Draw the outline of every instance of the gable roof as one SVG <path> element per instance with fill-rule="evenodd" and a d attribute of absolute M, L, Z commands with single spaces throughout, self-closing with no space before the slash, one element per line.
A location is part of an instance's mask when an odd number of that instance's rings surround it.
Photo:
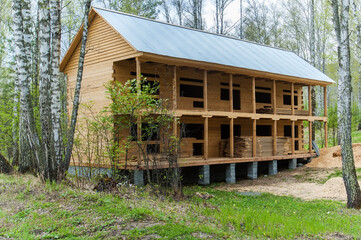
<path fill-rule="evenodd" d="M 309 79 L 331 84 L 333 80 L 321 72 L 306 61 L 291 51 L 270 47 L 225 36 L 188 28 L 182 27 L 124 13 L 95 7 L 92 9 L 103 18 L 109 24 L 135 49 L 140 52 L 149 53 L 158 55 L 191 60 L 212 63 L 270 73 L 306 79 Z"/>

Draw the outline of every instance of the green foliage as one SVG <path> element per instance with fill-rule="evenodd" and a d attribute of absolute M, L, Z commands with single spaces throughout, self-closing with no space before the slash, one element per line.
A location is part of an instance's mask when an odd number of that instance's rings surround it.
<path fill-rule="evenodd" d="M 274 196 L 270 194 L 263 194 L 252 196 L 244 196 L 238 192 L 230 192 L 215 190 L 210 187 L 186 187 L 185 192 L 188 197 L 177 201 L 170 197 L 161 199 L 147 193 L 147 189 L 127 188 L 120 189 L 118 193 L 97 193 L 86 190 L 76 189 L 66 186 L 48 191 L 48 184 L 34 182 L 34 177 L 28 185 L 29 179 L 25 176 L 16 177 L 16 182 L 12 176 L 0 175 L 0 201 L 8 204 L 4 208 L 0 208 L 0 237 L 19 239 L 114 239 L 125 238 L 129 239 L 154 238 L 159 237 L 165 239 L 192 239 L 204 237 L 211 239 L 318 239 L 332 238 L 333 234 L 347 238 L 358 238 L 361 233 L 361 216 L 358 210 L 346 209 L 345 204 L 340 202 L 316 200 L 310 201 L 303 201 L 298 198 Z M 196 196 L 195 192 L 206 192 L 215 196 L 207 200 L 202 199 Z M 11 183 L 11 187 L 2 189 L 2 185 Z M 21 193 L 22 198 L 16 198 Z"/>
<path fill-rule="evenodd" d="M 154 19 L 157 17 L 158 13 L 157 7 L 161 4 L 161 1 L 153 0 L 126 0 L 120 1 L 114 0 L 110 0 L 109 3 L 109 8 L 136 15 Z"/>
<path fill-rule="evenodd" d="M 3 78 L 0 84 L 0 140 L 0 151 L 8 158 L 12 155 L 12 151 L 13 141 L 12 136 L 13 112 L 13 101 L 14 89 L 13 91 L 14 86 L 12 82 L 6 82 Z M 18 117 L 15 121 L 18 122 Z"/>

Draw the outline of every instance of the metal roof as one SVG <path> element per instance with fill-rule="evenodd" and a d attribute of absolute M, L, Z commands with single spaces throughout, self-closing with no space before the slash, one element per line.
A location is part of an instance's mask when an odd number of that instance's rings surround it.
<path fill-rule="evenodd" d="M 229 37 L 160 22 L 136 16 L 110 10 L 98 8 L 94 7 L 94 10 L 100 15 L 134 47 L 137 51 L 172 57 L 212 63 L 266 72 L 314 80 L 331 83 L 335 83 L 333 80 L 314 67 L 302 58 L 292 52 L 285 50 L 262 45 Z"/>

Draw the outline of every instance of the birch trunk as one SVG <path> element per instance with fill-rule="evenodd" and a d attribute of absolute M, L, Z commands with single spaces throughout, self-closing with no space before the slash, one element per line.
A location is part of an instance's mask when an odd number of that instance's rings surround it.
<path fill-rule="evenodd" d="M 12 129 L 12 138 L 13 142 L 12 155 L 13 159 L 12 160 L 12 166 L 18 166 L 19 164 L 19 146 L 18 142 L 19 138 L 19 133 L 18 129 L 19 125 L 19 107 L 18 109 L 19 103 L 19 81 L 18 76 L 14 76 L 15 81 L 14 88 L 13 110 Z M 20 50 L 15 50 L 16 53 Z M 14 47 L 17 48 L 17 46 Z M 18 71 L 17 69 L 16 72 Z"/>
<path fill-rule="evenodd" d="M 338 90 L 338 111 L 337 109 L 339 133 L 341 146 L 342 164 L 343 178 L 347 194 L 347 208 L 355 208 L 359 209 L 361 206 L 361 193 L 357 178 L 354 164 L 354 160 L 352 148 L 351 129 L 351 84 L 350 61 L 349 34 L 348 26 L 349 16 L 349 10 L 350 0 L 341 0 L 341 13 L 339 13 L 338 4 L 339 4 L 337 0 L 332 0 L 333 18 L 338 46 L 339 73 Z"/>
<path fill-rule="evenodd" d="M 361 10 L 359 1 L 358 0 L 357 4 L 355 0 L 353 2 L 353 9 L 354 17 L 356 20 L 356 44 L 358 64 L 358 76 L 359 74 L 358 81 L 358 100 L 357 104 L 359 111 L 361 108 L 361 23 L 361 19 L 358 15 Z M 358 127 L 359 130 L 361 126 L 361 122 L 359 122 Z"/>
<path fill-rule="evenodd" d="M 91 2 L 91 0 L 86 0 L 85 4 L 84 15 L 84 20 L 82 38 L 78 67 L 77 78 L 74 96 L 72 114 L 70 124 L 68 140 L 67 147 L 65 155 L 65 161 L 63 161 L 63 165 L 60 169 L 64 171 L 63 174 L 65 174 L 65 172 L 69 167 L 72 151 L 74 139 L 75 130 L 77 121 L 78 111 L 80 100 L 80 92 L 83 73 L 86 44 L 88 35 L 89 13 Z"/>
<path fill-rule="evenodd" d="M 16 67 L 15 71 L 19 81 L 20 99 L 19 128 L 19 172 L 36 171 L 37 165 L 35 157 L 38 149 L 34 148 L 31 142 L 38 143 L 37 135 L 35 129 L 35 124 L 30 93 L 31 69 L 31 29 L 30 6 L 30 1 L 26 0 L 13 0 L 13 14 L 14 36 L 14 40 L 16 47 L 15 51 L 16 61 Z"/>
<path fill-rule="evenodd" d="M 40 112 L 41 134 L 42 139 L 41 144 L 41 160 L 39 168 L 39 173 L 46 179 L 53 180 L 54 173 L 54 169 L 53 158 L 54 157 L 52 135 L 51 103 L 51 90 L 50 79 L 51 73 L 50 54 L 51 50 L 50 45 L 50 21 L 49 0 L 41 0 L 38 2 L 39 6 L 39 23 L 40 29 L 39 33 L 40 55 L 39 80 L 39 98 Z"/>
<path fill-rule="evenodd" d="M 63 155 L 64 151 L 62 142 L 63 138 L 62 137 L 61 118 L 62 114 L 61 107 L 61 88 L 59 70 L 60 48 L 60 37 L 61 33 L 60 24 L 61 26 L 60 19 L 61 14 L 60 9 L 61 9 L 59 0 L 50 0 L 50 10 L 51 20 L 50 22 L 52 27 L 51 34 L 52 43 L 52 47 L 51 70 L 52 68 L 51 85 L 52 92 L 51 97 L 51 109 L 53 137 L 54 151 L 54 158 L 55 162 L 53 164 L 54 173 L 59 177 L 62 172 L 59 168 L 63 159 Z"/>
<path fill-rule="evenodd" d="M 314 5 L 314 0 L 310 0 L 310 60 L 312 65 L 315 66 L 315 28 L 314 24 L 315 20 Z M 315 116 L 317 115 L 316 106 L 316 91 L 315 86 L 312 86 L 311 89 L 311 99 L 312 111 L 312 115 Z M 312 138 L 313 142 L 315 140 L 315 136 L 316 124 L 313 124 L 312 127 Z"/>

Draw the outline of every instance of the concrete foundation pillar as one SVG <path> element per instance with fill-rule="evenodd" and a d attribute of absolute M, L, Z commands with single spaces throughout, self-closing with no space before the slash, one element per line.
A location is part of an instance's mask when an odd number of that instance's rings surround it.
<path fill-rule="evenodd" d="M 198 183 L 201 185 L 209 185 L 210 183 L 210 166 L 208 165 L 204 165 L 199 167 L 199 179 Z"/>
<path fill-rule="evenodd" d="M 269 175 L 276 175 L 278 171 L 277 160 L 272 160 L 274 161 L 271 161 L 268 163 Z"/>
<path fill-rule="evenodd" d="M 226 182 L 232 184 L 236 183 L 236 178 L 235 163 L 231 163 L 233 164 L 228 164 L 226 167 Z"/>
<path fill-rule="evenodd" d="M 307 159 L 307 163 L 310 163 L 311 162 L 313 158 L 312 157 L 308 157 Z"/>
<path fill-rule="evenodd" d="M 296 169 L 297 165 L 297 159 L 290 159 L 288 163 L 288 168 L 291 169 Z"/>
<path fill-rule="evenodd" d="M 137 186 L 144 186 L 144 171 L 142 170 L 134 170 L 134 184 Z"/>
<path fill-rule="evenodd" d="M 247 177 L 250 179 L 257 179 L 258 175 L 257 176 L 258 170 L 258 162 L 250 162 L 249 164 L 248 162 Z"/>

